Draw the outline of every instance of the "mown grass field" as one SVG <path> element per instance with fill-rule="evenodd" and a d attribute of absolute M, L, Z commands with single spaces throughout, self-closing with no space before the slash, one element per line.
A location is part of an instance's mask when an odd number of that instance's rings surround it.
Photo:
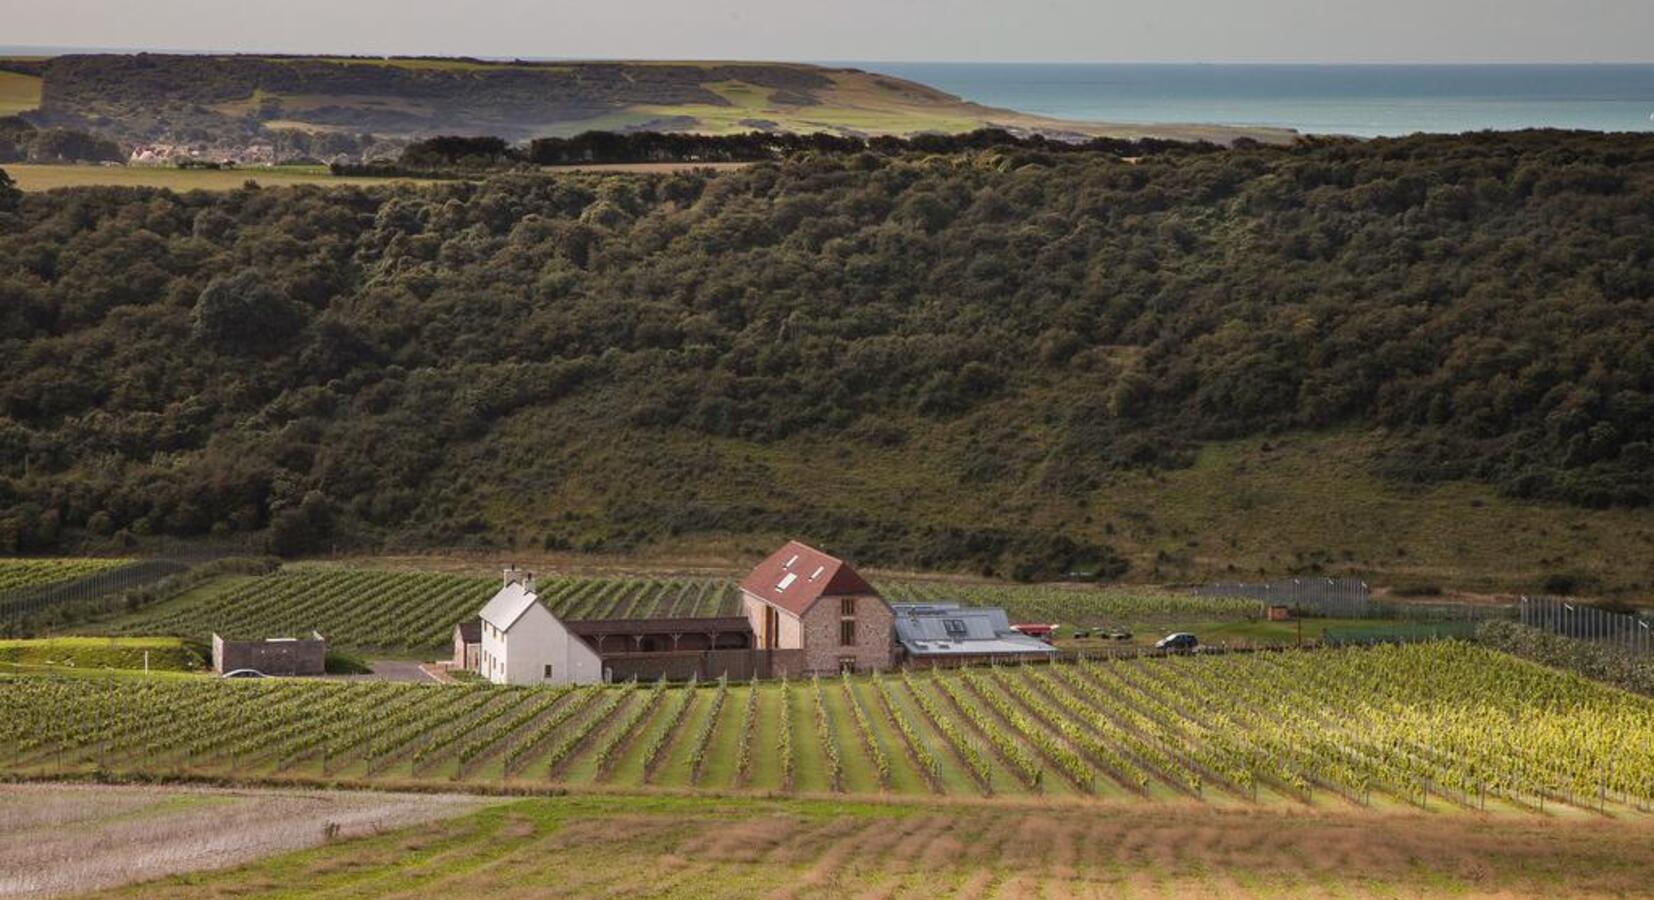
<path fill-rule="evenodd" d="M 22 190 L 36 192 L 64 188 L 104 186 L 165 188 L 176 191 L 201 190 L 218 191 L 240 189 L 250 180 L 268 188 L 295 185 L 366 186 L 396 183 L 429 184 L 428 180 L 405 178 L 383 178 L 360 176 L 334 176 L 321 166 L 288 166 L 252 167 L 223 170 L 182 169 L 160 166 L 118 166 L 23 164 L 0 165 L 16 182 Z M 718 170 L 745 167 L 745 163 L 640 163 L 636 164 L 601 164 L 549 167 L 544 170 L 547 174 L 651 174 L 705 168 Z"/>
<path fill-rule="evenodd" d="M 1629 896 L 1644 893 L 1654 860 L 1654 829 L 1646 822 L 1355 814 L 1275 809 L 1224 810 L 1179 804 L 1111 808 L 1107 814 L 1043 802 L 904 805 L 823 801 L 579 796 L 502 802 L 466 816 L 281 855 L 221 872 L 178 876 L 127 887 L 113 895 L 152 898 L 335 896 L 359 897 L 547 896 L 568 897 L 929 897 L 992 898 L 1110 896 L 1186 897 L 1466 896 L 1537 897 Z"/>
<path fill-rule="evenodd" d="M 0 116 L 11 115 L 29 111 L 38 107 L 41 99 L 42 81 L 39 77 L 8 71 L 0 71 Z"/>
<path fill-rule="evenodd" d="M 1230 655 L 688 687 L 659 684 L 532 688 L 267 680 L 11 677 L 0 681 L 0 772 L 27 778 L 104 775 L 407 788 L 690 792 L 988 799 L 1033 796 L 1091 802 L 1189 801 L 1218 806 L 1380 811 L 1402 809 L 1491 813 L 1643 817 L 1654 804 L 1654 702 L 1466 644 L 1443 642 L 1396 648 Z"/>
<path fill-rule="evenodd" d="M 237 189 L 252 181 L 267 187 L 304 184 L 334 186 L 386 184 L 396 182 L 419 183 L 414 179 L 392 179 L 365 177 L 336 177 L 320 166 L 282 166 L 218 170 L 186 169 L 158 166 L 122 166 L 23 164 L 8 164 L 2 167 L 24 191 L 34 192 L 65 188 L 100 186 L 165 188 L 176 191 Z"/>
<path fill-rule="evenodd" d="M 41 668 L 108 669 L 141 670 L 147 665 L 153 671 L 200 671 L 207 667 L 208 661 L 199 650 L 178 638 L 156 637 L 133 638 L 93 637 L 56 637 L 58 638 L 0 640 L 0 672 Z"/>

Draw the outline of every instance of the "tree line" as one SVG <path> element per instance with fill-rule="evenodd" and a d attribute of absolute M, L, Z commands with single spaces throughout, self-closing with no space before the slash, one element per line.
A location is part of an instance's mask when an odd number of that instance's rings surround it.
<path fill-rule="evenodd" d="M 400 175 L 468 177 L 480 170 L 498 170 L 537 166 L 631 163 L 715 163 L 771 161 L 802 153 L 847 154 L 865 152 L 892 155 L 915 153 L 948 154 L 995 149 L 1022 149 L 1052 153 L 1104 153 L 1132 159 L 1173 151 L 1183 154 L 1213 153 L 1222 149 L 1215 144 L 1146 138 L 1134 140 L 1100 137 L 1074 141 L 989 128 L 963 133 L 860 137 L 826 133 L 758 132 L 724 135 L 647 131 L 627 132 L 589 131 L 568 138 L 544 136 L 518 145 L 496 136 L 441 135 L 409 143 L 394 161 L 380 159 L 358 164 L 336 163 L 332 170 L 339 175 Z"/>

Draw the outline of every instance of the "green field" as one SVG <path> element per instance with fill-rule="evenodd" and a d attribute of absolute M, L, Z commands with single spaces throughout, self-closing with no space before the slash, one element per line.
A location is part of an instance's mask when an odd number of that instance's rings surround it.
<path fill-rule="evenodd" d="M 7 164 L 2 167 L 24 191 L 36 192 L 64 188 L 99 186 L 167 188 L 174 191 L 205 190 L 221 191 L 240 188 L 250 181 L 268 187 L 305 184 L 333 186 L 367 186 L 399 182 L 422 183 L 415 179 L 333 176 L 322 166 L 275 166 L 215 170 L 201 169 L 182 169 L 165 166 L 120 166 L 29 164 Z"/>
<path fill-rule="evenodd" d="M 21 777 L 55 777 L 92 771 L 135 777 L 173 776 L 273 782 L 618 790 L 777 791 L 804 795 L 1001 797 L 1033 794 L 1097 800 L 1186 800 L 1218 804 L 1331 808 L 1642 813 L 1654 803 L 1654 702 L 1466 644 L 1445 642 L 1376 649 L 1248 654 L 821 679 L 788 683 L 511 688 L 316 681 L 15 677 L 0 684 L 0 769 Z"/>
<path fill-rule="evenodd" d="M 0 558 L 0 594 L 18 590 L 24 590 L 79 578 L 127 564 L 132 560 L 113 558 L 44 558 L 36 559 Z"/>
<path fill-rule="evenodd" d="M 39 77 L 8 71 L 0 71 L 0 116 L 13 115 L 38 108 L 41 99 L 42 81 Z"/>
<path fill-rule="evenodd" d="M 153 671 L 198 671 L 207 668 L 207 661 L 201 651 L 176 638 L 59 637 L 27 640 L 0 640 L 0 672 L 41 667 L 57 668 L 141 670 L 147 665 Z"/>
<path fill-rule="evenodd" d="M 430 651 L 447 645 L 454 624 L 473 618 L 500 585 L 494 576 L 381 569 L 313 563 L 290 565 L 266 577 L 222 577 L 157 606 L 96 626 L 94 631 L 118 635 L 167 635 L 203 639 L 212 633 L 253 637 L 319 631 L 336 645 L 398 651 Z M 1254 601 L 1204 597 L 1154 590 L 890 580 L 879 585 L 890 601 L 955 601 L 1005 606 L 1015 621 L 1151 627 L 1190 621 L 1237 622 L 1257 615 L 1261 607 Z M 742 615 L 734 583 L 726 579 L 697 577 L 591 577 L 557 576 L 539 580 L 540 597 L 552 612 L 566 620 Z"/>
<path fill-rule="evenodd" d="M 227 870 L 178 876 L 128 887 L 114 895 L 146 898 L 383 897 L 505 896 L 719 898 L 961 897 L 1410 897 L 1429 896 L 1574 897 L 1643 895 L 1654 860 L 1654 827 L 1641 820 L 1589 821 L 1289 810 L 1219 810 L 1206 806 L 1112 806 L 1105 813 L 1044 801 L 1001 804 L 989 815 L 975 804 L 896 804 L 742 798 L 574 797 L 503 801 L 468 816 L 286 854 Z"/>

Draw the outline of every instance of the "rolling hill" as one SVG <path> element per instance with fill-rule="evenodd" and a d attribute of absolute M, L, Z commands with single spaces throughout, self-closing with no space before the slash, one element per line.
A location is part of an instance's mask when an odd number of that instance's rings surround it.
<path fill-rule="evenodd" d="M 599 130 L 660 130 L 724 133 L 765 130 L 871 135 L 958 132 L 989 126 L 1057 134 L 1228 140 L 1241 136 L 1284 141 L 1286 132 L 1193 126 L 1142 126 L 1068 122 L 981 106 L 915 82 L 861 70 L 788 63 L 714 62 L 495 61 L 455 58 L 306 57 L 224 55 L 104 54 L 0 61 L 0 106 L 26 104 L 31 90 L 40 93 L 39 122 L 47 125 L 93 129 L 128 142 L 245 139 L 283 130 L 407 137 L 445 133 L 495 135 L 515 140 Z"/>
<path fill-rule="evenodd" d="M 818 540 L 861 562 L 1044 577 L 1079 569 L 1152 580 L 1294 572 L 1375 572 L 1448 586 L 1654 593 L 1654 309 L 1649 247 L 1654 156 L 1639 136 L 1523 133 L 1167 152 L 1132 163 L 1101 151 L 815 152 L 735 170 L 629 175 L 512 173 L 425 186 L 242 188 L 221 193 L 105 188 L 0 196 L 0 551 L 125 550 L 157 535 L 266 541 L 281 552 L 463 548 L 625 553 L 761 551 L 782 534 Z"/>

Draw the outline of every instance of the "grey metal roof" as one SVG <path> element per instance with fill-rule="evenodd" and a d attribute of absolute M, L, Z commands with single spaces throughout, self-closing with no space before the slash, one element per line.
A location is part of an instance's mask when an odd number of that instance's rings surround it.
<path fill-rule="evenodd" d="M 1054 648 L 1044 642 L 1011 629 L 1004 609 L 988 607 L 963 607 L 953 603 L 895 604 L 892 608 L 896 615 L 894 622 L 898 641 L 913 655 L 1020 654 L 1043 654 L 1056 652 Z"/>
<path fill-rule="evenodd" d="M 482 609 L 479 614 L 480 619 L 491 624 L 496 628 L 502 631 L 508 630 L 529 608 L 537 602 L 537 596 L 518 582 L 513 582 L 504 586 Z"/>

